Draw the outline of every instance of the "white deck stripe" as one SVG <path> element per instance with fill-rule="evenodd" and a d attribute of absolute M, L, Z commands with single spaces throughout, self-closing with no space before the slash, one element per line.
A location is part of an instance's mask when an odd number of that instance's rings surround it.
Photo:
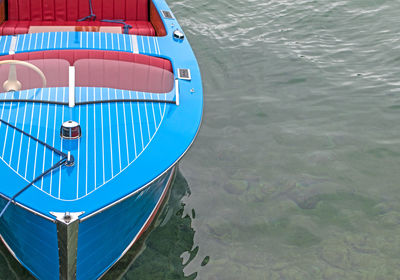
<path fill-rule="evenodd" d="M 145 149 L 144 148 L 143 136 L 142 127 L 141 121 L 140 112 L 139 102 L 137 102 L 138 112 L 139 120 L 139 124 L 141 136 L 142 148 L 141 150 Z M 138 92 L 136 92 L 136 99 L 138 99 Z"/>
<path fill-rule="evenodd" d="M 21 153 L 22 143 L 23 135 L 21 132 L 20 143 L 18 158 L 17 169 L 16 169 L 19 173 L 19 167 L 20 163 Z M 25 103 L 24 114 L 22 123 L 23 125 L 22 124 L 22 129 L 24 132 L 25 123 L 26 111 L 28 104 L 29 103 Z M 25 98 L 28 98 L 28 94 L 30 91 L 31 90 L 27 91 L 26 92 L 27 97 Z"/>
<path fill-rule="evenodd" d="M 132 130 L 134 142 L 134 144 L 135 158 L 137 157 L 136 142 L 135 136 L 134 121 L 134 117 L 132 107 L 132 102 L 128 102 L 130 103 L 131 114 L 132 126 Z M 133 92 L 129 91 L 130 100 L 131 99 L 132 99 L 131 93 Z"/>
<path fill-rule="evenodd" d="M 97 140 L 96 135 L 96 104 L 93 104 L 94 118 L 94 154 L 94 186 L 96 189 L 97 181 L 97 170 L 96 153 L 97 153 L 96 144 Z M 96 99 L 95 94 L 95 89 L 91 89 L 93 90 L 93 100 L 95 100 Z"/>
<path fill-rule="evenodd" d="M 50 105 L 48 104 L 47 105 L 46 123 L 45 134 L 44 142 L 48 141 L 47 140 L 48 128 L 49 112 Z M 43 160 L 42 173 L 44 172 L 45 164 L 45 156 L 47 148 L 45 147 L 44 146 L 43 156 Z M 43 189 L 43 185 L 44 177 L 42 177 L 41 182 L 41 189 Z M 49 93 L 49 98 L 50 96 L 50 91 Z"/>
<path fill-rule="evenodd" d="M 86 104 L 86 152 L 86 168 L 85 177 L 86 175 L 85 184 L 85 194 L 87 194 L 88 172 L 88 139 L 89 131 L 88 114 L 88 104 Z M 88 93 L 86 90 L 86 101 L 88 101 L 89 95 L 88 97 Z"/>
<path fill-rule="evenodd" d="M 62 166 L 60 166 L 59 169 L 59 181 L 58 194 L 58 198 L 62 197 L 61 196 L 61 180 Z M 65 106 L 62 106 L 62 112 L 61 123 L 65 122 L 64 121 L 64 110 Z M 63 102 L 65 99 L 65 86 L 63 89 Z M 61 140 L 61 149 L 60 149 L 62 152 L 63 148 L 63 140 Z"/>
<path fill-rule="evenodd" d="M 17 43 L 17 38 L 18 40 L 17 36 L 12 36 L 9 49 L 9 55 L 11 55 L 15 54 L 15 51 Z"/>
<path fill-rule="evenodd" d="M 4 160 L 4 154 L 7 141 L 8 127 L 9 127 L 7 124 L 6 129 L 6 131 L 4 144 L 2 154 L 1 158 L 2 157 Z M 10 120 L 12 108 L 12 101 L 10 104 L 8 119 L 7 122 L 10 123 Z"/>
<path fill-rule="evenodd" d="M 104 33 L 105 49 L 107 50 L 108 44 L 107 43 L 107 39 L 108 39 L 106 35 L 108 33 Z"/>
<path fill-rule="evenodd" d="M 38 35 L 35 36 L 35 40 L 34 49 L 38 48 L 37 47 L 37 40 L 38 42 L 37 38 L 38 40 Z"/>
<path fill-rule="evenodd" d="M 54 39 L 54 44 L 53 48 L 55 49 L 56 48 L 57 36 L 58 32 L 53 33 L 55 34 Z"/>
<path fill-rule="evenodd" d="M 156 37 L 154 37 L 155 43 L 155 45 L 157 49 L 156 53 L 159 54 L 160 54 L 160 51 L 158 43 L 158 38 Z M 161 103 L 159 102 L 158 103 L 160 112 L 160 117 L 162 117 Z M 160 94 L 157 94 L 157 97 L 158 101 L 161 101 L 160 100 Z"/>
<path fill-rule="evenodd" d="M 75 106 L 75 67 L 73 66 L 69 66 L 69 107 L 71 108 Z"/>
<path fill-rule="evenodd" d="M 21 49 L 24 49 L 25 47 L 25 43 L 27 35 L 22 35 L 23 37 L 22 45 Z"/>
<path fill-rule="evenodd" d="M 150 55 L 152 53 L 151 48 L 150 40 L 148 36 L 147 39 L 149 50 Z"/>
<path fill-rule="evenodd" d="M 123 35 L 124 46 L 125 50 L 128 50 L 126 38 L 126 35 Z"/>
<path fill-rule="evenodd" d="M 41 36 L 41 43 L 40 48 L 43 49 L 44 35 L 43 33 Z"/>
<path fill-rule="evenodd" d="M 9 165 L 11 165 L 11 163 L 13 152 L 14 143 L 15 135 L 16 130 L 14 129 L 13 128 L 13 132 L 12 145 L 10 155 Z M 17 112 L 15 120 L 15 122 L 14 126 L 18 127 L 17 126 L 19 112 L 19 109 L 20 103 L 18 102 L 17 108 Z"/>
<path fill-rule="evenodd" d="M 132 35 L 131 38 L 132 45 L 132 49 L 133 53 L 138 54 L 139 54 L 138 44 L 137 37 L 136 35 Z"/>
<path fill-rule="evenodd" d="M 100 103 L 101 109 L 101 124 L 102 142 L 102 158 L 103 176 L 103 184 L 105 181 L 105 161 L 104 154 L 105 156 L 104 149 L 104 130 L 103 113 L 103 108 L 102 103 Z M 100 92 L 100 100 L 103 100 L 102 96 L 102 92 Z M 95 187 L 97 187 L 96 185 Z"/>
<path fill-rule="evenodd" d="M 40 103 L 39 108 L 38 128 L 38 130 L 36 138 L 39 138 L 41 127 L 40 123 L 41 121 L 41 115 L 42 107 L 42 103 Z M 37 153 L 38 147 L 38 141 L 36 141 L 35 155 L 34 162 L 33 175 L 33 179 L 35 178 L 36 172 Z M 44 90 L 42 88 L 41 92 L 41 96 L 40 100 L 43 100 L 43 92 Z"/>
<path fill-rule="evenodd" d="M 122 103 L 124 119 L 125 135 L 126 144 L 127 158 L 128 163 L 130 162 L 129 155 L 129 151 L 128 138 L 127 133 L 126 116 L 126 109 L 125 111 L 126 102 L 124 102 Z"/>
<path fill-rule="evenodd" d="M 149 103 L 145 102 L 144 103 L 145 111 L 147 124 L 148 132 L 149 140 L 151 139 L 150 128 L 149 120 L 148 116 L 147 105 Z M 145 93 L 143 93 L 144 99 L 146 99 L 146 97 Z"/>
<path fill-rule="evenodd" d="M 111 173 L 113 178 L 113 161 L 112 144 L 112 134 L 111 127 L 112 129 L 111 122 L 111 115 L 110 111 L 111 111 L 110 103 L 108 103 L 109 122 L 109 126 L 110 144 L 111 160 Z M 108 101 L 110 98 L 109 92 L 110 90 L 108 87 L 107 91 L 108 97 Z"/>
<path fill-rule="evenodd" d="M 81 143 L 79 139 L 78 140 L 78 152 L 76 165 L 77 171 L 77 186 L 76 191 L 77 199 L 79 196 L 79 180 L 80 182 L 79 173 L 80 153 L 80 147 Z M 81 106 L 78 106 L 78 122 L 80 125 L 81 117 Z M 80 87 L 79 90 L 79 101 L 83 100 L 82 99 L 82 87 Z"/>
<path fill-rule="evenodd" d="M 55 143 L 56 133 L 55 134 L 56 130 L 57 110 L 57 104 L 55 104 L 54 113 L 54 121 L 53 134 L 53 138 L 52 145 L 54 148 Z M 49 190 L 50 196 L 52 192 L 52 188 L 53 172 L 54 170 L 51 171 L 50 180 L 50 192 Z M 52 167 L 54 163 L 54 153 L 52 153 L 51 164 Z M 58 99 L 58 94 L 59 88 L 56 89 L 56 95 Z"/>
<path fill-rule="evenodd" d="M 142 48 L 143 53 L 146 53 L 145 49 L 144 44 L 143 36 L 141 36 Z"/>
<path fill-rule="evenodd" d="M 118 170 L 121 170 L 122 169 L 121 158 L 120 140 L 119 124 L 118 109 L 118 105 L 116 101 L 115 103 L 116 110 L 117 130 L 118 145 L 119 159 L 119 165 L 120 169 Z M 118 91 L 114 90 L 115 92 L 115 96 L 116 100 L 118 98 L 117 96 L 117 92 Z"/>
<path fill-rule="evenodd" d="M 152 106 L 153 116 L 154 120 L 155 130 L 157 130 L 157 125 L 155 116 L 154 103 L 155 102 L 151 102 Z M 151 94 L 150 93 L 151 99 L 153 99 L 153 95 Z"/>

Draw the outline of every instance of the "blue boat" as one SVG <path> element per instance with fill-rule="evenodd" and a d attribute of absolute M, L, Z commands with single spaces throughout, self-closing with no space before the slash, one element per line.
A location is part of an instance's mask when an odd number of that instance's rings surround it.
<path fill-rule="evenodd" d="M 200 72 L 196 59 L 184 33 L 164 0 L 3 0 L 0 4 L 0 160 L 0 232 L 2 241 L 14 257 L 37 279 L 99 279 L 118 261 L 149 227 L 161 205 L 171 184 L 178 163 L 191 146 L 199 130 L 203 111 L 203 93 Z"/>

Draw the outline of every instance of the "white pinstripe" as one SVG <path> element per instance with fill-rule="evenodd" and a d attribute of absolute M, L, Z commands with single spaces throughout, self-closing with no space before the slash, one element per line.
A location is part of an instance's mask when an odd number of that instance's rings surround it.
<path fill-rule="evenodd" d="M 23 49 L 25 49 L 25 42 L 27 35 L 23 35 L 22 48 Z M 17 48 L 16 47 L 16 49 L 17 49 Z"/>
<path fill-rule="evenodd" d="M 146 53 L 145 49 L 144 44 L 143 36 L 141 36 L 142 46 L 143 53 Z"/>
<path fill-rule="evenodd" d="M 38 128 L 37 137 L 35 138 L 39 138 L 40 132 L 41 113 L 42 109 L 42 103 L 40 103 L 39 108 L 39 113 L 38 124 Z M 36 141 L 35 155 L 34 162 L 34 168 L 33 179 L 35 178 L 36 172 L 36 166 L 37 156 L 38 142 Z M 43 88 L 41 91 L 41 96 L 40 100 L 44 99 L 43 98 Z"/>
<path fill-rule="evenodd" d="M 117 42 L 119 51 L 121 49 L 120 44 L 120 37 L 118 33 L 117 38 Z"/>
<path fill-rule="evenodd" d="M 115 102 L 116 112 L 117 128 L 117 134 L 118 144 L 119 160 L 119 165 L 120 169 L 118 170 L 121 170 L 122 169 L 121 158 L 120 140 L 119 125 L 118 108 L 117 102 Z M 117 92 L 115 89 L 115 96 L 117 99 Z"/>
<path fill-rule="evenodd" d="M 54 121 L 53 134 L 53 138 L 52 145 L 54 148 L 55 143 L 56 131 L 57 110 L 57 104 L 55 104 L 54 113 Z M 50 195 L 52 192 L 52 185 L 53 175 L 53 171 L 52 169 L 50 176 Z M 54 153 L 53 151 L 51 160 L 51 164 L 53 167 L 54 161 Z M 56 97 L 58 101 L 58 87 L 56 90 Z"/>
<path fill-rule="evenodd" d="M 20 143 L 19 152 L 18 156 L 17 171 L 19 171 L 20 159 L 21 155 L 22 141 L 23 135 L 21 132 Z M 22 125 L 22 130 L 24 131 L 25 124 L 26 110 L 28 106 L 28 103 L 25 103 L 24 113 Z M 31 90 L 27 91 L 26 92 L 27 97 L 25 98 L 28 98 L 28 94 L 30 91 Z"/>
<path fill-rule="evenodd" d="M 103 112 L 103 108 L 102 103 L 100 103 L 101 109 L 101 124 L 102 142 L 102 158 L 103 176 L 103 184 L 105 181 L 105 166 L 104 149 L 104 133 Z M 103 100 L 102 95 L 103 94 L 101 90 L 100 95 L 100 99 Z M 97 187 L 96 185 L 95 188 Z"/>
<path fill-rule="evenodd" d="M 60 198 L 61 194 L 61 180 L 62 166 L 60 166 L 59 169 L 59 183 L 58 194 L 58 198 Z M 64 121 L 64 110 L 65 106 L 62 106 L 62 114 L 61 123 L 65 122 Z M 63 102 L 65 99 L 65 89 L 66 89 L 64 86 L 63 91 Z M 61 138 L 61 152 L 63 149 L 63 141 Z"/>
<path fill-rule="evenodd" d="M 57 41 L 57 36 L 58 32 L 53 33 L 55 34 L 54 43 L 54 47 L 53 47 L 55 50 Z"/>
<path fill-rule="evenodd" d="M 88 103 L 86 106 L 86 178 L 85 183 L 86 181 L 85 188 L 85 194 L 87 194 L 88 172 L 88 136 L 89 132 L 88 115 Z M 89 97 L 88 94 L 88 89 L 86 92 L 86 100 L 87 102 Z"/>
<path fill-rule="evenodd" d="M 149 50 L 149 54 L 153 53 L 151 51 L 151 46 L 149 37 L 147 37 L 148 44 Z"/>
<path fill-rule="evenodd" d="M 14 144 L 15 134 L 16 130 L 14 128 L 13 132 L 12 145 L 11 149 L 10 156 L 9 164 L 11 165 L 13 150 Z M 15 124 L 13 125 L 17 126 L 18 117 L 19 113 L 19 109 L 20 103 L 19 101 L 17 107 L 17 112 L 15 120 Z"/>
<path fill-rule="evenodd" d="M 79 139 L 78 142 L 78 149 L 77 164 L 76 169 L 77 167 L 77 186 L 76 190 L 77 190 L 76 196 L 78 199 L 79 195 L 79 180 L 80 182 L 79 173 L 80 153 L 80 147 L 81 143 Z M 80 125 L 81 119 L 81 106 L 78 106 L 78 122 Z M 83 101 L 82 100 L 82 87 L 80 87 L 79 90 L 79 102 Z"/>
<path fill-rule="evenodd" d="M 144 148 L 143 135 L 141 122 L 140 111 L 139 102 L 137 102 L 138 112 L 139 120 L 139 124 L 141 135 L 142 147 L 142 151 Z M 136 99 L 138 99 L 138 92 L 136 92 Z"/>
<path fill-rule="evenodd" d="M 154 121 L 155 129 L 157 129 L 157 127 L 155 115 L 154 106 L 154 102 L 151 102 L 152 106 L 153 115 Z M 151 93 L 150 96 L 151 94 L 151 99 L 153 99 L 153 97 Z"/>
<path fill-rule="evenodd" d="M 150 133 L 150 126 L 148 117 L 147 106 L 148 103 L 146 102 L 144 102 L 145 111 L 147 124 L 148 130 L 149 139 L 151 138 Z M 145 100 L 145 95 L 143 92 L 143 94 Z"/>
<path fill-rule="evenodd" d="M 41 47 L 39 48 L 43 49 L 43 47 L 44 35 L 42 32 L 41 39 Z"/>
<path fill-rule="evenodd" d="M 125 109 L 126 103 L 124 102 L 122 103 L 124 119 L 125 133 L 126 145 L 127 155 L 127 159 L 128 163 L 130 162 L 129 155 L 129 150 L 128 139 L 127 132 L 126 117 L 126 113 Z"/>
<path fill-rule="evenodd" d="M 96 154 L 97 151 L 96 146 L 97 139 L 96 136 L 96 107 L 95 105 L 97 104 L 93 104 L 94 118 L 94 154 L 94 185 L 96 188 L 97 182 L 97 171 Z M 95 89 L 91 89 L 93 90 L 93 100 L 95 100 L 96 99 L 95 94 Z"/>
<path fill-rule="evenodd" d="M 111 112 L 110 103 L 108 103 L 109 120 L 109 126 L 110 132 L 109 130 L 110 138 L 110 144 L 111 160 L 111 173 L 113 178 L 113 161 L 112 144 L 112 134 L 111 127 L 112 129 L 111 122 L 111 117 L 110 110 Z M 108 101 L 110 98 L 109 92 L 110 90 L 108 87 L 107 91 L 108 97 Z"/>
<path fill-rule="evenodd" d="M 35 38 L 35 42 L 34 47 L 35 50 L 37 47 L 37 43 L 38 39 L 37 41 L 38 37 L 36 34 Z"/>
<path fill-rule="evenodd" d="M 132 131 L 133 135 L 134 143 L 135 159 L 137 157 L 136 142 L 135 136 L 134 121 L 134 117 L 132 107 L 132 102 L 128 102 L 130 103 L 131 114 L 132 124 Z M 131 93 L 133 92 L 129 91 L 130 100 L 131 99 L 132 99 Z"/>
<path fill-rule="evenodd" d="M 49 106 L 51 105 L 47 104 L 47 108 L 46 121 L 45 136 L 44 140 L 46 143 L 47 137 L 48 127 L 49 111 Z M 46 147 L 44 147 L 43 155 L 43 159 L 42 174 L 44 171 L 45 165 L 45 161 Z M 41 183 L 41 189 L 43 189 L 43 182 L 44 178 L 42 176 Z M 49 98 L 50 96 L 50 91 L 49 93 Z M 49 92 L 49 89 L 48 90 Z"/>
<path fill-rule="evenodd" d="M 29 157 L 30 145 L 30 139 L 32 138 L 28 137 L 28 147 L 26 160 L 25 173 L 24 177 L 26 178 L 27 173 L 27 169 Z M 30 122 L 30 127 L 29 134 L 33 133 L 32 132 L 32 128 L 33 118 L 34 113 L 35 103 L 33 103 L 32 106 L 32 112 L 30 121 L 31 123 Z M 33 95 L 33 99 L 35 100 L 36 99 L 35 92 Z"/>
<path fill-rule="evenodd" d="M 2 154 L 2 156 L 1 156 L 4 160 L 4 154 L 7 141 L 8 128 L 8 124 L 6 127 L 6 131 L 4 144 Z M 12 109 L 12 103 L 14 102 L 11 102 L 10 105 L 9 113 L 7 122 L 8 122 L 9 124 L 11 115 Z"/>
<path fill-rule="evenodd" d="M 109 48 L 108 47 L 107 41 L 108 37 L 107 39 L 108 36 L 105 34 L 109 34 L 107 33 L 103 33 L 106 35 L 104 35 L 105 39 L 105 49 Z"/>

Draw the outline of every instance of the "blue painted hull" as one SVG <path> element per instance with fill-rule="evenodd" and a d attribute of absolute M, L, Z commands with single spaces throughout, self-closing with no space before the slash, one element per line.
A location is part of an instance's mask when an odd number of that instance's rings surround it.
<path fill-rule="evenodd" d="M 17 260 L 38 279 L 96 279 L 106 272 L 143 233 L 157 212 L 171 182 L 175 167 L 194 142 L 201 125 L 203 110 L 203 91 L 199 66 L 187 39 L 175 35 L 184 33 L 164 0 L 152 0 L 157 12 L 170 12 L 171 17 L 160 16 L 165 29 L 165 36 L 148 36 L 95 32 L 49 32 L 0 36 L 0 61 L 39 52 L 46 53 L 60 50 L 70 52 L 86 50 L 89 60 L 94 52 L 108 53 L 115 52 L 121 57 L 126 54 L 166 61 L 170 68 L 172 91 L 169 86 L 165 93 L 153 92 L 142 92 L 137 88 L 126 90 L 93 85 L 75 86 L 75 64 L 68 64 L 68 86 L 61 85 L 0 93 L 0 178 L 4 179 L 0 186 L 0 208 L 4 207 L 21 189 L 61 159 L 60 154 L 70 153 L 75 159 L 74 165 L 62 165 L 54 169 L 17 196 L 0 219 L 0 234 L 5 244 Z M 71 120 L 80 123 L 82 130 L 82 138 L 72 140 L 59 137 L 62 124 Z M 70 224 L 70 213 L 76 216 Z M 72 106 L 68 103 L 70 99 L 77 103 Z"/>
<path fill-rule="evenodd" d="M 77 267 L 76 279 L 96 279 L 100 277 L 117 262 L 140 237 L 152 222 L 173 180 L 175 168 L 172 168 L 151 184 L 143 189 L 99 214 L 87 219 L 80 223 L 79 228 Z M 57 236 L 57 230 L 55 224 L 16 205 L 12 204 L 5 214 L 0 223 L 3 241 L 20 263 L 29 270 L 32 275 L 39 279 L 48 280 L 59 279 L 59 270 Z M 0 199 L 0 207 L 5 205 L 6 199 Z"/>

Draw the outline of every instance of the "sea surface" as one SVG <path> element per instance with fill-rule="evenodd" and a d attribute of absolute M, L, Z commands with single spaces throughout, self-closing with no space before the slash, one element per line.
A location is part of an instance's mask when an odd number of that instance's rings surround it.
<path fill-rule="evenodd" d="M 400 1 L 376 0 L 168 0 L 195 52 L 202 71 L 205 100 L 203 124 L 196 142 L 180 164 L 180 170 L 164 208 L 149 234 L 104 279 L 207 279 L 214 280 L 251 279 L 400 279 Z M 2 248 L 0 258 L 0 275 L 8 275 L 6 279 L 30 279 L 29 274 Z"/>

